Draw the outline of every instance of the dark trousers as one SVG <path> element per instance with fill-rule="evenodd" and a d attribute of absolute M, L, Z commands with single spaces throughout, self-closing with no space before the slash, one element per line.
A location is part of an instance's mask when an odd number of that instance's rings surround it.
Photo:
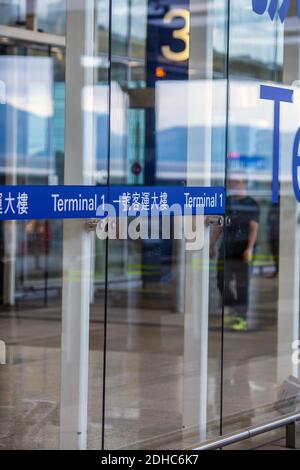
<path fill-rule="evenodd" d="M 231 306 L 235 310 L 236 314 L 246 319 L 247 314 L 249 295 L 249 284 L 250 278 L 249 265 L 241 258 L 235 258 L 225 258 L 225 262 L 223 268 L 219 269 L 218 274 L 218 287 L 222 297 L 225 306 Z M 222 265 L 220 262 L 219 264 L 220 268 Z"/>

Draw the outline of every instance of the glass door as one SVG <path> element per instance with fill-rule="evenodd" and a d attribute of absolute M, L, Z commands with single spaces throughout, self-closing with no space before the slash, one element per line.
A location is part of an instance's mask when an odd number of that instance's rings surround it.
<path fill-rule="evenodd" d="M 60 363 L 59 359 L 61 316 L 61 290 L 62 266 L 61 259 L 62 221 L 36 220 L 20 221 L 6 220 L 1 222 L 1 266 L 0 337 L 6 348 L 6 364 L 0 367 L 0 448 L 58 448 L 59 436 L 58 417 L 60 385 Z M 41 185 L 56 184 L 63 179 L 63 169 L 61 165 L 64 153 L 64 117 L 61 111 L 64 106 L 64 89 L 65 83 L 64 70 L 65 50 L 61 48 L 0 36 L 0 77 L 2 88 L 0 111 L 0 121 L 1 143 L 0 147 L 1 185 Z M 6 211 L 8 202 L 1 197 L 1 215 Z"/>
<path fill-rule="evenodd" d="M 298 149 L 299 144 L 297 104 L 299 73 L 298 9 L 288 1 L 272 10 L 271 3 L 246 0 L 240 2 L 128 1 L 124 9 L 114 0 L 111 9 L 111 42 L 109 51 L 111 64 L 109 184 L 144 185 L 226 186 L 227 208 L 222 226 L 208 218 L 202 249 L 189 254 L 185 241 L 156 239 L 110 241 L 107 246 L 108 279 L 107 288 L 104 420 L 104 447 L 178 448 L 265 422 L 296 410 L 299 400 L 299 311 Z"/>
<path fill-rule="evenodd" d="M 22 220 L 6 220 L 9 213 L 17 219 L 24 208 L 26 216 L 28 207 L 21 198 L 21 192 L 40 186 L 36 201 L 44 212 L 43 196 L 50 185 L 55 193 L 67 185 L 103 185 L 106 149 L 97 142 L 92 153 L 85 143 L 90 142 L 97 119 L 101 140 L 108 114 L 104 105 L 107 92 L 107 55 L 104 36 L 99 47 L 98 76 L 94 76 L 93 59 L 95 51 L 88 53 L 96 35 L 94 2 L 75 2 L 55 0 L 31 2 L 5 0 L 0 3 L 0 208 L 0 449 L 71 449 L 100 448 L 102 432 L 103 315 L 104 251 L 100 241 L 96 247 L 95 236 L 84 219 L 45 218 L 29 217 Z M 97 107 L 88 97 L 92 86 L 98 93 Z M 69 23 L 69 45 L 66 50 L 66 16 Z M 85 164 L 87 153 L 93 162 L 87 173 Z M 10 193 L 4 197 L 7 186 L 11 187 Z"/>
<path fill-rule="evenodd" d="M 135 218 L 119 219 L 116 224 L 130 235 L 103 240 L 93 220 L 70 219 L 2 221 L 0 233 L 0 345 L 6 348 L 6 364 L 0 367 L 0 446 L 4 449 L 186 448 L 220 434 L 222 406 L 222 298 L 218 292 L 219 272 L 224 270 L 222 244 L 215 238 L 222 228 L 223 217 L 206 217 L 199 215 L 170 215 L 165 233 L 161 217 L 145 218 L 140 227 L 134 227 Z M 187 191 L 188 204 L 193 204 L 188 187 L 224 188 L 227 139 L 227 1 L 200 2 L 196 0 L 81 0 L 24 2 L 0 0 L 1 16 L 0 33 L 0 173 L 2 186 L 51 186 L 58 192 L 74 186 L 109 187 L 124 186 L 125 201 L 131 186 L 137 187 L 131 203 L 165 207 L 167 190 Z M 0 207 L 5 212 L 13 201 L 9 197 Z"/>
<path fill-rule="evenodd" d="M 170 220 L 171 227 L 169 237 L 163 238 L 160 227 L 161 220 L 156 220 L 155 234 L 149 237 L 150 220 L 139 227 L 135 238 L 118 238 L 107 241 L 106 331 L 104 417 L 103 447 L 107 449 L 126 448 L 184 448 L 220 434 L 221 400 L 221 354 L 222 308 L 221 296 L 217 294 L 218 272 L 224 269 L 221 243 L 215 245 L 218 258 L 210 258 L 210 236 L 221 227 L 223 219 L 219 217 L 208 219 L 198 215 L 193 218 L 200 244 L 192 246 L 187 238 L 174 236 L 183 219 L 176 216 Z M 226 80 L 227 22 L 227 1 L 201 2 L 193 0 L 112 0 L 109 55 L 110 65 L 109 185 L 138 186 L 130 202 L 125 188 L 126 203 L 138 204 L 147 197 L 147 187 L 158 188 L 156 196 L 160 202 L 163 197 L 161 188 L 199 186 L 204 187 L 224 186 L 225 176 L 227 84 Z"/>
<path fill-rule="evenodd" d="M 211 0 L 55 0 L 30 2 L 2 0 L 0 5 L 0 354 L 0 448 L 67 449 L 187 449 L 207 440 L 297 410 L 299 400 L 299 160 L 299 13 L 294 2 L 274 2 Z M 110 201 L 118 188 L 118 208 L 144 210 L 152 216 L 105 217 L 61 217 L 20 220 L 4 220 L 15 201 L 21 211 L 24 201 L 1 196 L 6 186 L 44 187 L 40 200 L 51 185 L 59 193 L 72 189 L 106 191 Z M 215 189 L 226 188 L 226 212 L 192 212 L 193 208 L 217 203 L 208 196 Z M 163 213 L 168 208 L 167 195 L 184 194 L 184 207 L 192 211 Z M 72 197 L 60 207 L 77 204 Z M 202 199 L 191 196 L 202 187 Z M 3 345 L 6 351 L 3 367 Z"/>
<path fill-rule="evenodd" d="M 299 75 L 299 17 L 295 2 L 283 2 L 274 9 L 274 3 L 244 0 L 230 3 L 229 24 L 228 76 L 229 80 L 228 111 L 228 142 L 226 183 L 227 189 L 227 217 L 230 223 L 226 225 L 223 243 L 225 250 L 225 266 L 221 289 L 224 303 L 223 418 L 223 433 L 241 430 L 247 426 L 267 422 L 274 418 L 297 410 L 300 390 L 299 373 L 299 209 L 298 157 L 299 153 L 299 114 L 298 97 Z"/>

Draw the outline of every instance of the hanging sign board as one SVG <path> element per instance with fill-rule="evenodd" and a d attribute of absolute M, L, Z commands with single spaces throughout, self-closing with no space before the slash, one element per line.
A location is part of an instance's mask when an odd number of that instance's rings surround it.
<path fill-rule="evenodd" d="M 74 219 L 104 217 L 108 215 L 125 216 L 143 215 L 147 216 L 156 215 L 167 215 L 171 213 L 180 215 L 201 214 L 223 214 L 225 210 L 225 190 L 221 187 L 192 187 L 116 186 L 0 186 L 0 220 L 60 219 Z"/>

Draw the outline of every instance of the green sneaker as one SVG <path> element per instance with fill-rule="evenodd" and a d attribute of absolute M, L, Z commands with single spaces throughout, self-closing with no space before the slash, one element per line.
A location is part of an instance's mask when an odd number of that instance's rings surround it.
<path fill-rule="evenodd" d="M 232 331 L 240 332 L 244 332 L 248 330 L 247 319 L 246 321 L 243 317 L 235 316 L 225 316 L 224 319 L 224 326 L 226 329 L 230 329 Z"/>

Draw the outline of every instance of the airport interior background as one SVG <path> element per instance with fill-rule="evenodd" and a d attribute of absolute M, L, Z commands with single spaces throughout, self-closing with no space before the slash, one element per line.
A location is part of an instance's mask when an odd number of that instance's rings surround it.
<path fill-rule="evenodd" d="M 100 240 L 84 220 L 55 220 L 1 221 L 0 226 L 0 340 L 6 344 L 6 365 L 0 365 L 0 449 L 188 449 L 227 433 L 236 432 L 297 410 L 299 399 L 299 364 L 291 359 L 299 346 L 300 246 L 299 208 L 293 193 L 290 170 L 294 135 L 299 127 L 300 25 L 295 2 L 291 3 L 286 21 L 254 13 L 251 0 L 0 0 L 0 185 L 71 185 L 226 186 L 229 205 L 240 192 L 252 211 L 257 233 L 248 267 L 243 308 L 230 324 L 237 305 L 234 301 L 243 270 L 235 269 L 226 234 L 238 245 L 237 229 L 241 212 L 232 210 L 224 219 L 221 231 L 213 223 L 205 229 L 203 249 L 187 252 L 184 239 Z M 259 99 L 259 86 L 264 83 L 295 88 L 295 104 L 281 104 L 280 193 L 279 204 L 272 204 L 273 138 L 273 102 Z M 232 298 L 224 294 L 224 281 L 228 283 Z M 264 439 L 279 438 L 278 431 Z"/>

